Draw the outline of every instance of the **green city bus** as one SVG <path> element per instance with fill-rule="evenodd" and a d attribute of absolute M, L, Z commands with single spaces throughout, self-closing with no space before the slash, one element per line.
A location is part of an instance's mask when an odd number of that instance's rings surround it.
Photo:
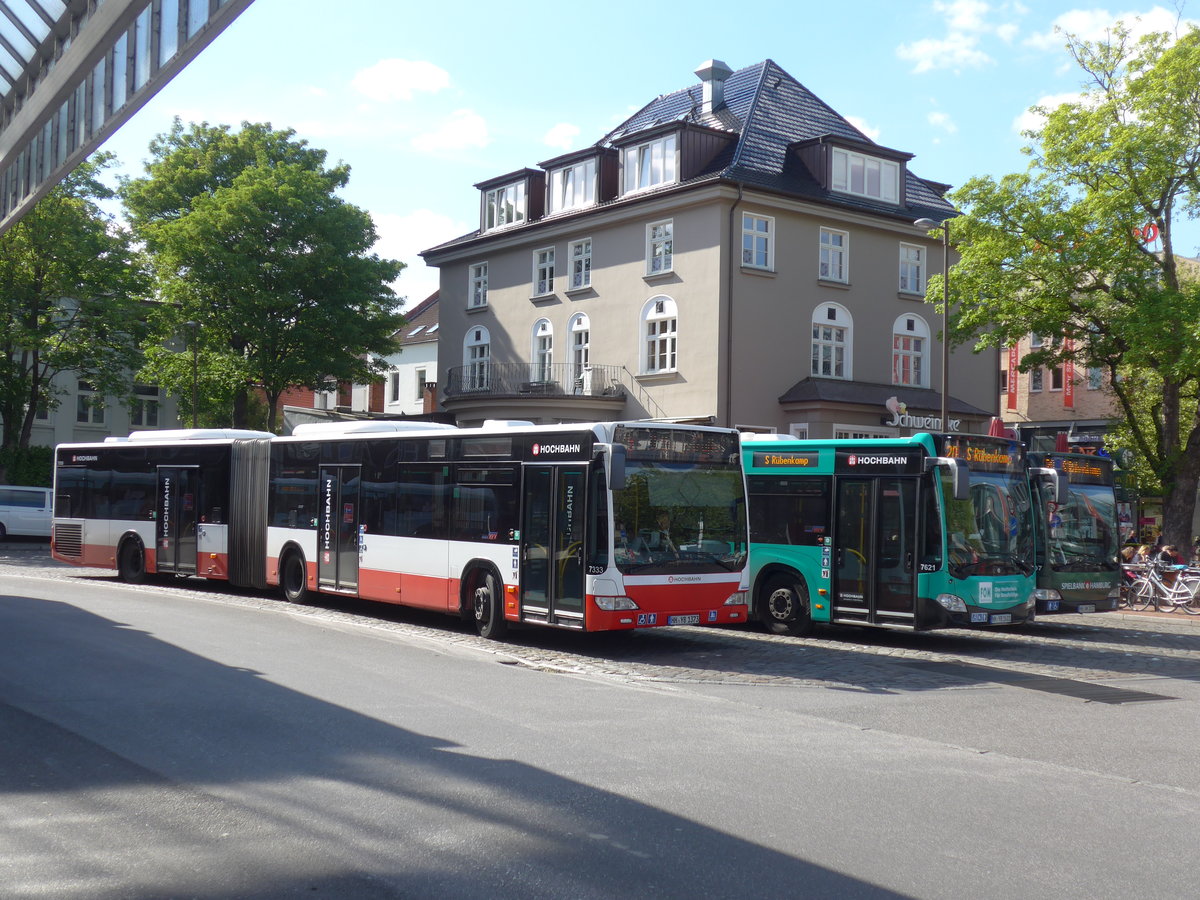
<path fill-rule="evenodd" d="M 985 436 L 920 434 L 896 439 L 799 440 L 776 435 L 742 434 L 742 450 L 749 508 L 752 615 L 772 632 L 804 635 L 816 622 L 922 630 L 952 627 L 975 628 L 1021 623 L 1035 615 L 1036 509 L 1024 446 L 1013 440 Z M 1053 483 L 1057 476 L 1049 470 L 1040 476 Z"/>
<path fill-rule="evenodd" d="M 1052 488 L 1041 478 L 1034 478 L 1038 505 L 1037 614 L 1090 613 L 1117 609 L 1119 595 L 1119 535 L 1113 461 L 1103 456 L 1065 452 L 1030 452 L 1029 457 L 1035 471 L 1054 470 L 1068 493 L 1063 503 L 1057 502 Z"/>

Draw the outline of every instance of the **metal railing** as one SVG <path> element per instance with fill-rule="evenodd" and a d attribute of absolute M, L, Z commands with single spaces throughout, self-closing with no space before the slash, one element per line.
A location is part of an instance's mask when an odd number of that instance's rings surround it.
<path fill-rule="evenodd" d="M 488 363 L 450 368 L 447 373 L 447 382 L 442 392 L 445 397 L 461 397 L 471 395 L 506 397 L 568 396 L 621 398 L 626 395 L 627 389 L 621 376 L 624 370 L 621 366 L 578 366 L 571 364 L 502 363 Z"/>

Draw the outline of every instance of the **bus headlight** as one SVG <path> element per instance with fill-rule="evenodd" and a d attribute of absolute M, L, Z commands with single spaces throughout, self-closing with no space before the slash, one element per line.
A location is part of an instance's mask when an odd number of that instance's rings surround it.
<path fill-rule="evenodd" d="M 954 612 L 963 613 L 967 613 L 967 606 L 963 599 L 955 595 L 943 593 L 936 597 L 937 602 L 949 611 Z"/>
<path fill-rule="evenodd" d="M 595 596 L 594 598 L 597 605 L 601 610 L 609 611 L 626 610 L 633 610 L 638 609 L 636 603 L 626 596 Z"/>
<path fill-rule="evenodd" d="M 1058 600 L 1062 600 L 1062 597 L 1059 591 L 1052 589 L 1036 589 L 1033 599 L 1043 601 Z"/>
<path fill-rule="evenodd" d="M 748 592 L 744 591 L 739 591 L 730 595 L 724 603 L 725 606 L 748 606 Z"/>

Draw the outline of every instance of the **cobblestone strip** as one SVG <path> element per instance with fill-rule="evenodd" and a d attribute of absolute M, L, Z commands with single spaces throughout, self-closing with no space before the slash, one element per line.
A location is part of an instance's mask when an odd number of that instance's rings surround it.
<path fill-rule="evenodd" d="M 536 628 L 513 630 L 504 644 L 479 638 L 467 625 L 445 616 L 360 601 L 344 605 L 333 598 L 314 606 L 288 605 L 276 594 L 238 591 L 218 583 L 185 578 L 169 585 L 151 584 L 132 588 L 149 593 L 177 592 L 193 598 L 356 625 L 443 644 L 463 646 L 494 654 L 499 662 L 549 671 L 619 679 L 635 682 L 830 686 L 873 691 L 904 692 L 969 686 L 953 674 L 940 674 L 935 667 L 920 668 L 896 665 L 905 661 L 968 663 L 1014 672 L 1094 682 L 1156 677 L 1200 680 L 1200 629 L 1162 617 L 1152 619 L 1110 614 L 1059 617 L 1026 627 L 984 632 L 942 631 L 921 634 L 873 629 L 819 627 L 813 636 L 801 639 L 767 634 L 752 628 L 666 628 L 630 633 L 584 634 Z M 0 559 L 0 574 L 68 581 L 78 588 L 115 582 L 115 574 L 108 570 L 80 569 L 29 556 L 16 562 Z"/>

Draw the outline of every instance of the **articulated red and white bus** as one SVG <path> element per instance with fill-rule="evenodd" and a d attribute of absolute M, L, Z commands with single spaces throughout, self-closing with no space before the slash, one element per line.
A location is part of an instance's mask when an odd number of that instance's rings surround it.
<path fill-rule="evenodd" d="M 638 422 L 536 426 L 525 423 L 493 423 L 471 430 L 425 423 L 357 422 L 299 426 L 291 437 L 213 429 L 138 433 L 101 443 L 61 445 L 57 448 L 53 555 L 63 562 L 114 569 L 130 583 L 155 575 L 194 575 L 257 588 L 279 587 L 290 601 L 303 602 L 319 592 L 444 611 L 472 620 L 481 635 L 500 638 L 511 621 L 593 631 L 685 624 L 727 624 L 746 621 L 747 513 L 736 431 L 718 428 Z"/>

